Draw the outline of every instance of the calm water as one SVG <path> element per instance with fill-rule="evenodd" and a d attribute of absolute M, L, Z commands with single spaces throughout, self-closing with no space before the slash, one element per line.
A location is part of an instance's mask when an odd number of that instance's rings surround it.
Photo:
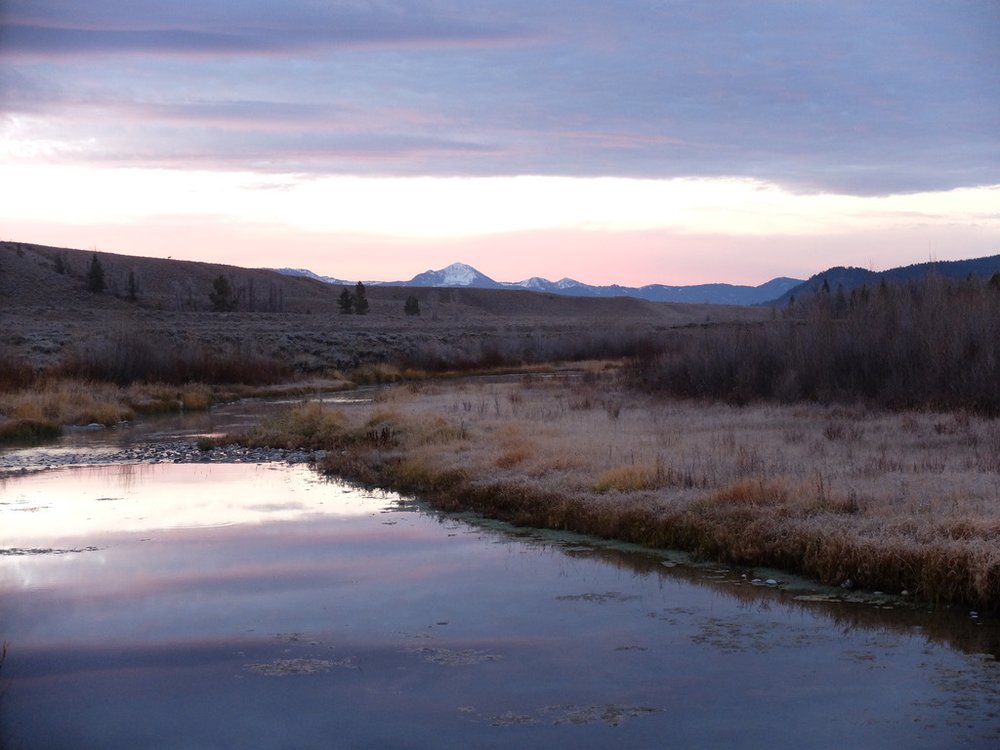
<path fill-rule="evenodd" d="M 0 679 L 0 746 L 7 748 L 718 748 L 995 748 L 1000 746 L 1000 670 L 996 620 L 803 600 L 801 590 L 757 588 L 726 571 L 670 565 L 663 557 L 430 514 L 397 499 L 322 480 L 307 469 L 272 465 L 158 465 L 55 470 L 0 483 L 0 638 L 9 644 Z"/>

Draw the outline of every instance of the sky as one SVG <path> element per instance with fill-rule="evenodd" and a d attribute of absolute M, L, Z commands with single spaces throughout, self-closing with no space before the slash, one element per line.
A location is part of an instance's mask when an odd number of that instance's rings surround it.
<path fill-rule="evenodd" d="M 762 283 L 778 275 L 804 278 L 836 264 L 881 269 L 905 264 L 1000 254 L 1000 0 L 614 0 L 198 0 L 0 0 L 0 239 L 257 267 L 298 267 L 343 279 L 400 280 L 461 260 L 500 281 L 570 277 L 592 284 Z"/>

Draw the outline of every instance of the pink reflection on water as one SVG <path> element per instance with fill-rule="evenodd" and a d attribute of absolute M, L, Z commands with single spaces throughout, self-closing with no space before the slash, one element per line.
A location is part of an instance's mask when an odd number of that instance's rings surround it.
<path fill-rule="evenodd" d="M 10 481 L 3 486 L 3 548 L 52 547 L 52 551 L 0 556 L 0 638 L 12 644 L 4 672 L 12 687 L 0 700 L 1 725 L 26 747 L 91 746 L 106 748 L 218 746 L 385 747 L 660 747 L 667 735 L 683 746 L 799 747 L 804 732 L 819 746 L 993 747 L 1000 734 L 1000 672 L 996 662 L 968 656 L 927 636 L 925 618 L 840 605 L 824 608 L 795 601 L 791 591 L 739 588 L 693 568 L 677 572 L 634 550 L 598 551 L 577 539 L 571 548 L 413 511 L 392 510 L 392 499 L 320 480 L 304 468 L 169 465 L 137 470 L 61 471 Z M 19 515 L 46 518 L 50 525 L 19 521 Z"/>

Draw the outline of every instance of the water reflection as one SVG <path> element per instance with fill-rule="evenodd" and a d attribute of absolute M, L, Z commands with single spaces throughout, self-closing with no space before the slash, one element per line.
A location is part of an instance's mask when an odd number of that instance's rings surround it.
<path fill-rule="evenodd" d="M 270 466 L 162 465 L 49 472 L 8 481 L 0 490 L 0 639 L 12 643 L 4 674 L 12 686 L 0 704 L 1 734 L 26 747 L 602 747 L 842 747 L 846 746 L 995 747 L 1000 737 L 1000 668 L 982 653 L 996 653 L 996 623 L 974 624 L 954 615 L 798 600 L 801 591 L 752 588 L 735 572 L 663 564 L 671 560 L 623 547 L 423 513 L 386 496 L 326 482 L 305 469 Z"/>
<path fill-rule="evenodd" d="M 167 471 L 154 464 L 126 464 L 57 469 L 20 481 L 11 481 L 3 487 L 3 536 L 19 540 L 20 546 L 37 546 L 48 541 L 80 537 L 96 540 L 122 533 L 175 528 L 194 528 L 244 524 L 257 524 L 299 519 L 312 515 L 335 516 L 364 515 L 374 512 L 368 498 L 345 487 L 312 491 L 321 482 L 309 472 L 289 472 L 280 464 L 245 465 L 197 464 L 181 470 Z"/>

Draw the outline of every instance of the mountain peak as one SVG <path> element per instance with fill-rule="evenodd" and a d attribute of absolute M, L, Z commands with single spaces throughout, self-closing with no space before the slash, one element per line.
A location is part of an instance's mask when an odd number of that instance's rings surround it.
<path fill-rule="evenodd" d="M 480 287 L 493 288 L 500 285 L 496 282 L 467 264 L 456 262 L 440 270 L 429 270 L 415 276 L 408 284 L 419 286 L 452 287 Z"/>

